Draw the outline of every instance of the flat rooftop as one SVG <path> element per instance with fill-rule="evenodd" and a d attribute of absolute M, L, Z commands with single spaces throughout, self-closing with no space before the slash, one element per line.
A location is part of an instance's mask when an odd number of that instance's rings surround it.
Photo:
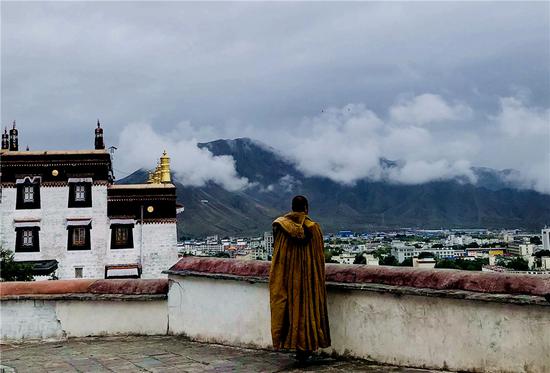
<path fill-rule="evenodd" d="M 296 366 L 293 355 L 289 353 L 231 347 L 214 344 L 193 342 L 182 337 L 166 336 L 127 336 L 123 337 L 103 337 L 77 338 L 62 342 L 7 344 L 0 345 L 1 358 L 0 371 L 8 373 L 15 372 L 37 373 L 42 372 L 195 372 L 293 372 L 309 371 L 330 372 L 396 372 L 407 373 L 440 372 L 438 371 L 379 365 L 360 360 L 341 360 L 326 358 L 323 362 L 301 367 Z"/>

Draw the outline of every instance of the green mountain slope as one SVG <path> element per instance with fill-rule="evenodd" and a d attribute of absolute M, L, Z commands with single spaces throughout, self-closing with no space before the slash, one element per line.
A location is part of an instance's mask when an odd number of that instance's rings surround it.
<path fill-rule="evenodd" d="M 477 185 L 452 180 L 433 182 L 417 185 L 401 185 L 363 180 L 352 186 L 344 186 L 322 177 L 306 177 L 295 168 L 292 163 L 270 148 L 249 139 L 219 140 L 198 145 L 209 150 L 215 155 L 231 155 L 235 159 L 237 172 L 253 182 L 254 186 L 239 192 L 230 192 L 215 184 L 209 184 L 202 187 L 186 187 L 176 181 L 178 200 L 185 205 L 185 211 L 179 215 L 178 229 L 180 237 L 195 237 L 217 234 L 224 236 L 256 234 L 269 230 L 272 219 L 288 210 L 292 196 L 299 194 L 306 195 L 310 201 L 310 215 L 321 223 L 326 232 L 348 229 L 363 231 L 382 228 L 411 227 L 425 228 L 454 227 L 520 228 L 536 230 L 550 223 L 550 196 L 527 190 L 514 189 L 504 178 L 511 170 L 499 171 L 483 168 L 473 169 L 480 177 Z M 140 170 L 119 182 L 143 182 L 146 178 L 146 173 Z M 395 167 L 395 162 L 380 160 L 388 167 Z"/>

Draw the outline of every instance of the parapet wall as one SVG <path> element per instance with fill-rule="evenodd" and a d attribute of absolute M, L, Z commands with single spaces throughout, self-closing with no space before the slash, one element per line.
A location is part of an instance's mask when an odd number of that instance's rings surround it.
<path fill-rule="evenodd" d="M 168 326 L 167 305 L 168 280 L 71 280 L 1 283 L 0 288 L 1 305 L 0 310 L 1 328 L 1 342 L 17 342 L 29 340 L 59 340 L 72 337 L 136 334 L 151 335 L 166 334 Z"/>
<path fill-rule="evenodd" d="M 368 359 L 383 363 L 415 367 L 423 367 L 475 372 L 524 372 L 541 373 L 550 371 L 550 276 L 531 276 L 511 274 L 327 264 L 326 268 L 330 325 L 333 345 L 324 352 Z M 270 262 L 188 257 L 182 259 L 168 271 L 169 280 L 73 280 L 24 283 L 0 283 L 1 342 L 58 339 L 71 337 L 129 334 L 160 335 L 170 334 L 185 335 L 196 340 L 240 346 L 271 348 L 268 278 Z"/>
<path fill-rule="evenodd" d="M 550 292 L 550 277 L 457 271 L 327 264 L 326 271 L 330 325 L 333 345 L 325 352 L 358 357 L 395 365 L 477 372 L 550 372 L 550 304 L 545 298 Z M 171 334 L 183 334 L 201 341 L 267 348 L 271 346 L 268 279 L 269 262 L 243 262 L 232 260 L 204 258 L 183 258 L 168 271 L 171 284 L 168 300 L 168 308 Z"/>

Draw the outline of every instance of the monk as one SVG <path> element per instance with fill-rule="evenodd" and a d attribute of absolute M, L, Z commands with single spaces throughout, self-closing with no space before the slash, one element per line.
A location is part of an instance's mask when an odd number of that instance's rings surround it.
<path fill-rule="evenodd" d="M 274 348 L 295 350 L 297 360 L 301 363 L 306 361 L 314 350 L 327 347 L 331 345 L 326 299 L 324 249 L 323 236 L 319 225 L 308 217 L 308 200 L 303 196 L 295 196 L 292 201 L 292 212 L 278 218 L 273 222 L 274 248 L 269 282 L 271 315 L 271 329 Z"/>

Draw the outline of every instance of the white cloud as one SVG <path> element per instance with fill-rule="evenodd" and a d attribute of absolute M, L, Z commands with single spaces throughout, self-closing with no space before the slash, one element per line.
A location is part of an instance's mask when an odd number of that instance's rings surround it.
<path fill-rule="evenodd" d="M 527 105 L 523 100 L 517 97 L 505 97 L 500 99 L 500 108 L 498 114 L 488 117 L 496 127 L 493 141 L 498 146 L 490 148 L 495 150 L 493 156 L 499 158 L 504 158 L 507 163 L 507 167 L 512 167 L 521 170 L 520 174 L 513 174 L 514 182 L 521 187 L 550 194 L 550 108 L 543 109 Z"/>
<path fill-rule="evenodd" d="M 443 180 L 457 177 L 475 181 L 475 177 L 470 169 L 469 163 L 464 156 L 472 149 L 472 136 L 445 136 L 420 126 L 432 121 L 461 121 L 460 114 L 469 115 L 471 109 L 465 105 L 452 106 L 441 97 L 433 94 L 425 94 L 414 97 L 411 101 L 392 107 L 393 113 L 386 121 L 362 104 L 350 104 L 340 108 L 331 108 L 318 116 L 304 119 L 287 148 L 300 170 L 309 176 L 323 176 L 344 184 L 352 184 L 361 179 L 384 180 L 399 183 L 416 184 L 434 180 Z M 402 166 L 387 169 L 379 163 L 382 158 L 403 161 Z M 422 113 L 429 107 L 428 103 L 435 103 L 437 114 Z M 399 117 L 407 111 L 416 113 L 406 121 Z M 448 151 L 450 159 L 444 158 Z"/>
<path fill-rule="evenodd" d="M 459 103 L 450 104 L 438 95 L 428 93 L 416 96 L 409 100 L 403 101 L 395 105 L 390 108 L 390 117 L 392 121 L 400 123 L 407 123 L 411 124 L 422 125 L 460 120 L 464 120 L 470 116 L 472 111 L 469 107 L 463 104 Z"/>
<path fill-rule="evenodd" d="M 468 181 L 474 183 L 476 180 L 476 176 L 472 171 L 469 162 L 462 160 L 453 162 L 446 160 L 439 160 L 434 162 L 420 161 L 410 161 L 405 163 L 403 167 L 388 170 L 388 179 L 395 182 L 399 182 L 407 184 L 419 184 L 437 180 L 444 180 L 459 177 L 464 177 Z"/>
<path fill-rule="evenodd" d="M 498 123 L 503 133 L 509 136 L 550 136 L 550 109 L 538 109 L 526 106 L 520 99 L 513 97 L 500 98 L 500 112 L 492 118 Z"/>
<path fill-rule="evenodd" d="M 121 157 L 114 160 L 124 169 L 129 170 L 140 168 L 154 169 L 157 161 L 161 155 L 163 150 L 166 150 L 171 158 L 171 168 L 180 183 L 190 186 L 202 186 L 208 182 L 216 182 L 228 190 L 233 191 L 240 190 L 249 186 L 248 180 L 239 176 L 236 171 L 234 159 L 229 156 L 214 156 L 209 150 L 197 148 L 197 139 L 188 136 L 189 134 L 181 130 L 188 127 L 187 125 L 179 127 L 180 131 L 175 130 L 166 135 L 158 133 L 148 124 L 133 124 L 125 126 L 120 134 L 117 154 Z"/>

